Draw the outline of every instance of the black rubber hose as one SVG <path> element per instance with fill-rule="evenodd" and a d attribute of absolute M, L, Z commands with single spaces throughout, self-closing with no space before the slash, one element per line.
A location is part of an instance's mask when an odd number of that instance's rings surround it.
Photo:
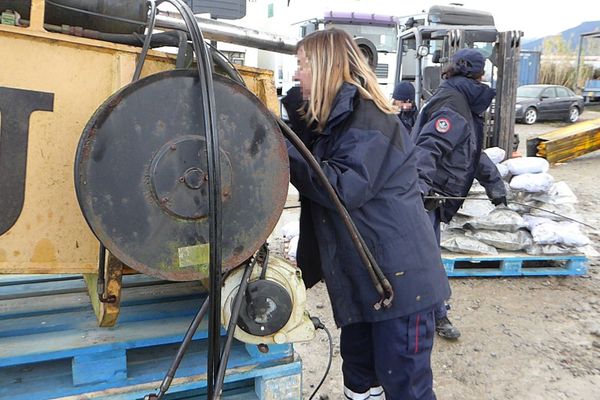
<path fill-rule="evenodd" d="M 150 12 L 148 17 L 146 30 L 146 34 L 141 52 L 138 57 L 138 61 L 134 72 L 133 79 L 135 81 L 139 79 L 147 54 L 150 48 L 156 17 L 156 4 L 155 0 L 146 0 L 150 5 Z"/>
<path fill-rule="evenodd" d="M 256 256 L 252 261 L 248 263 L 245 269 L 232 307 L 230 320 L 228 324 L 226 341 L 222 352 L 221 361 L 217 374 L 215 389 L 213 398 L 218 399 L 221 394 L 222 389 L 227 365 L 230 353 L 234 335 L 242 303 L 254 265 L 256 264 Z"/>
<path fill-rule="evenodd" d="M 142 21 L 133 20 L 105 14 L 91 11 L 84 9 L 60 4 L 50 0 L 45 0 L 46 3 L 53 6 L 71 11 L 75 11 L 76 12 L 94 16 L 113 20 L 123 22 L 134 24 L 141 26 L 145 26 L 145 23 Z"/>
<path fill-rule="evenodd" d="M 207 171 L 209 183 L 209 246 L 210 258 L 209 271 L 210 293 L 208 340 L 207 397 L 213 399 L 216 383 L 216 374 L 221 364 L 220 343 L 220 302 L 222 271 L 221 264 L 222 260 L 221 251 L 222 226 L 221 203 L 221 189 L 219 151 L 219 145 L 216 125 L 215 102 L 211 66 L 207 49 L 203 36 L 192 12 L 183 0 L 166 0 L 176 7 L 182 16 L 191 36 L 193 48 L 196 55 L 201 91 L 205 100 L 202 104 L 203 108 L 207 158 Z"/>
<path fill-rule="evenodd" d="M 212 59 L 215 63 L 224 70 L 231 79 L 243 86 L 246 87 L 246 84 L 239 72 L 227 57 L 213 45 L 206 43 L 209 47 L 211 53 Z"/>
<path fill-rule="evenodd" d="M 209 301 L 209 297 L 207 297 L 203 303 L 200 309 L 197 313 L 194 319 L 188 328 L 182 342 L 170 367 L 161 384 L 158 395 L 148 395 L 147 398 L 161 399 L 168 390 L 179 366 L 193 338 L 208 309 Z"/>
<path fill-rule="evenodd" d="M 284 136 L 295 146 L 314 171 L 340 214 L 343 222 L 346 227 L 357 250 L 368 272 L 374 286 L 381 298 L 380 302 L 374 304 L 374 309 L 379 309 L 382 305 L 389 307 L 393 298 L 393 288 L 375 261 L 359 232 L 352 220 L 348 212 L 341 202 L 337 194 L 333 188 L 316 160 L 298 136 L 282 121 L 278 118 L 276 118 Z"/>

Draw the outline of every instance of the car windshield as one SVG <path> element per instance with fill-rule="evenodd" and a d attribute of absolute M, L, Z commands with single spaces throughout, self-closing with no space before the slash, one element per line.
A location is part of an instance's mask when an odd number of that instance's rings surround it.
<path fill-rule="evenodd" d="M 538 98 L 540 95 L 543 88 L 538 87 L 526 86 L 522 86 L 518 88 L 517 89 L 517 97 L 532 98 Z"/>

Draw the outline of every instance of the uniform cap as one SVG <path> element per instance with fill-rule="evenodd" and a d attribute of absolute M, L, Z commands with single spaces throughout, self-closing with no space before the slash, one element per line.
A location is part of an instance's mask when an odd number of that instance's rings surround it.
<path fill-rule="evenodd" d="M 481 75 L 483 74 L 485 65 L 485 57 L 477 49 L 466 48 L 458 51 L 451 57 L 451 62 L 455 69 L 464 76 Z"/>

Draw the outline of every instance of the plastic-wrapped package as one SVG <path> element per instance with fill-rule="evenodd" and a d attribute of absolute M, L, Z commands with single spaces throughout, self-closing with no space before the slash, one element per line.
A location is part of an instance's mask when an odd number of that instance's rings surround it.
<path fill-rule="evenodd" d="M 549 221 L 551 222 L 542 223 L 537 225 L 530 230 L 533 237 L 533 241 L 537 244 L 545 245 L 548 244 L 558 244 L 571 247 L 580 247 L 588 245 L 590 241 L 588 237 L 580 231 L 579 227 L 576 223 L 570 222 L 559 222 Z"/>
<path fill-rule="evenodd" d="M 494 210 L 487 215 L 482 217 L 474 218 L 465 225 L 466 228 L 478 230 L 480 229 L 502 231 L 515 232 L 520 229 L 525 227 L 526 225 L 522 217 L 517 212 L 504 208 L 499 208 Z"/>
<path fill-rule="evenodd" d="M 480 200 L 466 199 L 460 209 L 456 212 L 459 214 L 464 216 L 473 217 L 482 217 L 487 215 L 496 208 L 490 201 Z M 478 198 L 483 198 L 479 194 Z"/>
<path fill-rule="evenodd" d="M 476 239 L 467 236 L 454 230 L 449 230 L 443 234 L 441 240 L 441 247 L 447 250 L 454 252 L 468 254 L 484 254 L 497 255 L 498 253 L 496 249 Z"/>
<path fill-rule="evenodd" d="M 514 191 L 510 188 L 510 184 L 508 182 L 504 181 L 503 183 L 505 188 L 507 201 L 508 200 L 513 200 L 517 197 L 518 193 L 519 192 Z"/>
<path fill-rule="evenodd" d="M 281 228 L 281 233 L 283 237 L 288 239 L 293 237 L 299 235 L 299 231 L 300 229 L 299 224 L 299 220 L 295 220 L 287 223 Z"/>
<path fill-rule="evenodd" d="M 476 196 L 485 195 L 486 192 L 484 187 L 475 179 L 469 191 L 468 195 L 471 196 Z"/>
<path fill-rule="evenodd" d="M 499 173 L 503 179 L 507 178 L 510 174 L 508 167 L 502 164 L 496 164 L 496 166 L 498 170 Z"/>
<path fill-rule="evenodd" d="M 534 193 L 526 195 L 526 200 L 533 200 L 549 204 L 570 204 L 577 203 L 578 201 L 577 197 L 574 193 L 570 188 L 566 182 L 561 181 L 553 184 L 550 188 L 546 193 Z"/>
<path fill-rule="evenodd" d="M 297 252 L 298 243 L 299 239 L 299 235 L 297 236 L 292 237 L 289 243 L 289 248 L 287 254 L 287 258 L 290 260 L 295 261 Z"/>
<path fill-rule="evenodd" d="M 471 221 L 471 217 L 459 215 L 455 215 L 450 221 L 448 224 L 443 224 L 446 225 L 446 229 L 462 229 L 467 223 Z"/>
<path fill-rule="evenodd" d="M 486 154 L 491 160 L 493 163 L 497 164 L 501 163 L 505 158 L 506 154 L 505 150 L 498 147 L 493 147 L 483 150 Z"/>
<path fill-rule="evenodd" d="M 529 173 L 535 174 L 538 173 L 543 173 L 547 172 L 549 168 L 549 164 L 547 160 L 543 158 L 537 157 L 521 157 L 509 159 L 503 162 L 504 165 L 508 167 L 511 174 L 514 175 L 519 175 Z"/>
<path fill-rule="evenodd" d="M 554 255 L 567 254 L 578 253 L 579 251 L 577 248 L 569 247 L 562 245 L 551 244 L 543 245 L 537 244 L 533 244 L 525 249 L 526 253 L 530 255 Z"/>
<path fill-rule="evenodd" d="M 507 232 L 487 230 L 478 230 L 474 232 L 467 232 L 465 236 L 472 237 L 478 240 L 489 245 L 493 246 L 498 249 L 513 251 L 523 250 L 533 243 L 531 234 L 527 231 L 522 229 L 515 232 Z"/>
<path fill-rule="evenodd" d="M 548 218 L 526 214 L 524 216 L 523 214 L 523 219 L 526 225 L 526 228 L 530 230 L 530 231 L 536 226 L 540 224 L 545 223 L 552 222 L 552 220 Z"/>
<path fill-rule="evenodd" d="M 511 177 L 510 186 L 512 189 L 517 190 L 528 192 L 547 192 L 552 186 L 554 182 L 554 178 L 550 174 L 544 173 L 527 173 Z"/>

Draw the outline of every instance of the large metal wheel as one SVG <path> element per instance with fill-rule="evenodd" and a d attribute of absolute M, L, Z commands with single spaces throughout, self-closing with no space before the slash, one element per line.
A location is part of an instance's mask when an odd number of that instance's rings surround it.
<path fill-rule="evenodd" d="M 208 181 L 204 132 L 203 100 L 197 72 L 177 70 L 156 74 L 129 85 L 111 97 L 98 109 L 84 129 L 76 154 L 75 181 L 77 196 L 83 213 L 91 229 L 108 250 L 127 265 L 147 274 L 171 280 L 193 280 L 207 278 L 209 253 L 208 236 Z M 287 151 L 282 134 L 268 110 L 248 90 L 228 79 L 214 75 L 214 89 L 220 150 L 223 225 L 222 244 L 223 272 L 228 271 L 245 261 L 262 245 L 275 226 L 284 206 L 289 180 Z"/>

